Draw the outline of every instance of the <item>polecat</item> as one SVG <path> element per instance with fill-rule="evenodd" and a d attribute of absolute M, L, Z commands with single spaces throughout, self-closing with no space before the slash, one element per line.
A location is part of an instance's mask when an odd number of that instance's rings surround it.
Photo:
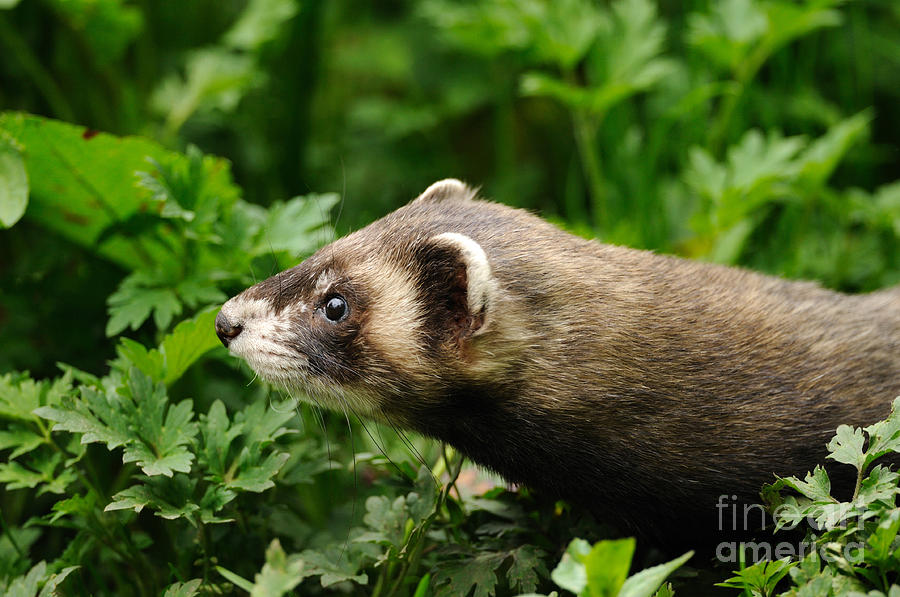
<path fill-rule="evenodd" d="M 839 424 L 869 424 L 884 417 L 900 390 L 900 293 L 897 289 L 856 296 L 829 291 L 809 282 L 789 281 L 741 270 L 588 241 L 569 234 L 524 211 L 476 199 L 474 191 L 455 179 L 436 183 L 408 205 L 322 249 L 302 263 L 253 286 L 225 303 L 216 320 L 216 331 L 225 345 L 270 383 L 311 396 L 318 403 L 409 428 L 451 444 L 468 457 L 510 479 L 586 505 L 603 517 L 657 534 L 714 535 L 721 521 L 720 496 L 737 496 L 737 503 L 755 503 L 761 486 L 778 475 L 803 474 L 824 460 L 826 444 Z"/>

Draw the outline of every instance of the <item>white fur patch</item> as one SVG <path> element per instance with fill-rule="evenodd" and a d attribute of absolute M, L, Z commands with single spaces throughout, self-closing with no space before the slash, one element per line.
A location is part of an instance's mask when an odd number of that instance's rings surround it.
<path fill-rule="evenodd" d="M 486 254 L 478 243 L 466 235 L 451 232 L 437 235 L 433 240 L 454 246 L 460 253 L 466 265 L 467 273 L 467 301 L 470 314 L 477 315 L 483 311 L 488 314 L 497 285 L 493 277 L 491 267 Z"/>

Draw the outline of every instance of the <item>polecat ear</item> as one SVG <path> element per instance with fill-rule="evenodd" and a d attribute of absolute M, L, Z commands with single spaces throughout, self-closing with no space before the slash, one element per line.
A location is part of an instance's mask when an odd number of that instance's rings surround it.
<path fill-rule="evenodd" d="M 468 236 L 457 233 L 444 233 L 432 237 L 423 244 L 417 254 L 419 260 L 421 289 L 428 295 L 427 300 L 434 307 L 428 311 L 429 330 L 449 332 L 450 337 L 460 342 L 482 333 L 488 329 L 496 298 L 498 286 L 486 254 L 482 247 Z"/>
<path fill-rule="evenodd" d="M 430 186 L 414 200 L 416 202 L 435 201 L 440 201 L 451 198 L 463 199 L 464 200 L 473 199 L 478 192 L 457 179 L 449 178 L 434 183 Z"/>

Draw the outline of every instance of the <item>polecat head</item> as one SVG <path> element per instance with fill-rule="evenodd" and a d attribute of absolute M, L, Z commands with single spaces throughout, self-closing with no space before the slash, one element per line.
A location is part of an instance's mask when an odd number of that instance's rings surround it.
<path fill-rule="evenodd" d="M 501 299 L 488 256 L 480 245 L 453 223 L 461 220 L 447 217 L 448 206 L 474 203 L 475 192 L 457 180 L 448 179 L 434 184 L 408 205 L 365 228 L 323 248 L 302 263 L 245 290 L 225 303 L 216 319 L 216 333 L 233 354 L 245 359 L 264 380 L 289 391 L 297 390 L 325 406 L 410 425 L 402 415 L 411 400 L 428 400 L 450 381 L 471 377 L 488 365 L 481 357 L 497 327 L 493 322 Z"/>

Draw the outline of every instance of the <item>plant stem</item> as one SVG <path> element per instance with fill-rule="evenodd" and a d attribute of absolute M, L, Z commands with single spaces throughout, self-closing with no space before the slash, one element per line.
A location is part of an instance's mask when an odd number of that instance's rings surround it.
<path fill-rule="evenodd" d="M 597 113 L 578 107 L 574 106 L 570 108 L 577 151 L 586 180 L 592 208 L 595 228 L 602 230 L 606 222 L 606 212 L 605 189 L 603 178 L 600 155 L 597 149 L 596 136 L 605 113 Z M 565 73 L 565 80 L 572 85 L 578 85 L 574 73 L 570 71 Z"/>
<path fill-rule="evenodd" d="M 734 93 L 727 94 L 724 98 L 718 115 L 710 129 L 708 140 L 708 147 L 714 156 L 721 157 L 726 135 L 735 110 L 739 102 L 742 98 L 749 82 L 753 79 L 760 68 L 770 56 L 773 49 L 770 43 L 763 41 L 755 49 L 734 71 Z"/>

